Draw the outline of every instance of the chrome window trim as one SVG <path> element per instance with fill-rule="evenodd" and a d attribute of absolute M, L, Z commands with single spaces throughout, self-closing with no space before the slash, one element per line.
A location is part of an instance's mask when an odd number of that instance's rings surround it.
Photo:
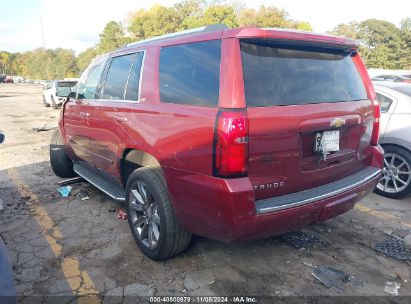
<path fill-rule="evenodd" d="M 134 50 L 130 52 L 108 58 L 109 61 L 110 59 L 110 65 L 107 72 L 108 73 L 109 70 L 113 59 L 118 57 L 125 56 L 132 54 L 134 54 L 134 56 L 129 72 L 124 92 L 123 93 L 123 98 L 125 98 L 126 93 L 128 85 L 128 83 L 131 73 L 132 68 L 134 67 L 135 61 L 137 57 L 137 54 L 142 52 L 143 54 L 142 62 L 140 72 L 139 82 L 138 89 L 138 99 L 136 100 L 132 100 L 122 99 L 124 100 L 116 99 L 110 99 L 102 98 L 98 99 L 99 101 L 104 102 L 109 102 L 130 103 L 140 103 L 141 101 L 141 88 L 143 72 L 145 63 L 146 53 L 146 49 L 142 50 Z M 107 76 L 106 74 L 104 81 L 105 82 L 102 84 L 101 97 L 104 93 L 104 88 L 106 81 Z"/>
<path fill-rule="evenodd" d="M 319 201 L 334 196 L 341 194 L 344 192 L 351 190 L 364 184 L 370 181 L 379 175 L 383 171 L 380 169 L 376 169 L 373 173 L 358 181 L 348 186 L 320 195 L 301 200 L 293 203 L 288 204 L 284 204 L 276 206 L 259 207 L 257 206 L 258 202 L 268 201 L 273 200 L 275 202 L 276 198 L 288 196 L 293 196 L 305 191 L 295 192 L 297 193 L 286 194 L 282 196 L 265 199 L 260 200 L 256 201 L 256 214 L 259 215 L 268 213 L 287 209 L 304 205 L 317 201 Z"/>

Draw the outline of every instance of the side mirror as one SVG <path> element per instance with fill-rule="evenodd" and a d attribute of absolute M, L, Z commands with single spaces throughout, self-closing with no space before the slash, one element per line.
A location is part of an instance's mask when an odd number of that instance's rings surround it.
<path fill-rule="evenodd" d="M 71 98 L 74 98 L 72 99 L 76 98 L 76 92 L 73 91 L 71 92 L 67 95 L 67 100 Z"/>
<path fill-rule="evenodd" d="M 2 133 L 0 133 L 0 143 L 3 143 L 5 139 L 5 135 Z"/>

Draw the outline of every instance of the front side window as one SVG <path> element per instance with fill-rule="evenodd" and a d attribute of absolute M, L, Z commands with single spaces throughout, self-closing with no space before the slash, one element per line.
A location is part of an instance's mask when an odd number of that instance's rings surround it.
<path fill-rule="evenodd" d="M 160 52 L 160 64 L 159 73 L 160 97 L 162 102 L 206 106 L 216 106 L 218 103 L 221 48 L 221 40 L 213 40 L 212 41 L 200 42 L 163 47 Z"/>
<path fill-rule="evenodd" d="M 384 113 L 389 111 L 390 107 L 393 102 L 394 101 L 390 98 L 386 96 L 379 93 L 376 93 L 378 102 L 379 102 L 380 106 L 380 111 Z"/>
<path fill-rule="evenodd" d="M 97 97 L 96 91 L 102 72 L 103 62 L 96 65 L 89 67 L 82 75 L 77 85 L 77 99 L 96 99 Z"/>
<path fill-rule="evenodd" d="M 109 67 L 105 81 L 101 97 L 103 99 L 124 100 L 125 91 L 130 72 L 131 67 L 135 56 L 135 53 L 113 58 Z"/>
<path fill-rule="evenodd" d="M 341 51 L 327 51 L 313 48 L 309 49 L 271 44 L 265 40 L 261 41 L 257 40 L 252 42 L 241 42 L 241 52 L 245 93 L 247 105 L 253 107 L 277 106 L 282 105 L 297 105 L 315 103 L 341 102 L 367 99 L 367 95 L 361 78 L 349 53 Z"/>

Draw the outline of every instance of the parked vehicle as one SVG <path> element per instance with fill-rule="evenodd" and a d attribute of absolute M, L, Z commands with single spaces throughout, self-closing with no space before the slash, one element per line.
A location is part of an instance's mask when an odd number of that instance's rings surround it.
<path fill-rule="evenodd" d="M 6 77 L 5 75 L 0 75 L 0 83 L 4 83 L 4 81 Z"/>
<path fill-rule="evenodd" d="M 59 80 L 61 81 L 51 81 L 45 84 L 45 87 L 43 91 L 43 103 L 45 107 L 49 107 L 51 105 L 54 109 L 58 109 L 61 105 L 65 99 L 66 98 L 56 96 L 56 91 L 58 87 L 68 90 L 67 92 L 71 92 L 71 88 L 75 86 L 77 82 L 75 81 L 63 81 Z"/>
<path fill-rule="evenodd" d="M 227 242 L 263 238 L 334 217 L 351 209 L 358 200 L 374 189 L 380 178 L 384 152 L 378 144 L 379 106 L 369 77 L 357 51 L 355 42 L 341 38 L 283 30 L 252 28 L 227 29 L 216 25 L 134 43 L 95 59 L 81 76 L 75 93 L 70 93 L 63 107 L 58 131 L 52 137 L 50 151 L 51 165 L 55 174 L 61 177 L 80 175 L 113 198 L 125 203 L 129 223 L 133 236 L 142 252 L 152 259 L 165 259 L 183 251 L 189 244 L 192 233 Z"/>
<path fill-rule="evenodd" d="M 16 303 L 16 292 L 13 275 L 11 263 L 10 262 L 2 235 L 0 233 L 0 272 L 1 276 L 0 283 L 0 303 L 7 303 L 9 304 Z"/>
<path fill-rule="evenodd" d="M 12 77 L 13 76 L 6 76 L 4 79 L 4 83 L 14 83 L 14 81 Z"/>
<path fill-rule="evenodd" d="M 13 274 L 11 264 L 8 257 L 7 250 L 2 236 L 0 233 L 0 275 L 1 273 L 0 280 L 0 302 L 4 301 L 4 303 L 16 303 L 16 292 L 14 282 Z M 4 142 L 5 138 L 4 134 L 0 130 L 0 144 Z"/>
<path fill-rule="evenodd" d="M 385 152 L 384 161 L 383 175 L 375 190 L 375 192 L 386 197 L 393 198 L 400 198 L 405 196 L 411 192 L 411 84 L 384 82 L 386 83 L 379 82 L 374 84 L 378 100 L 381 106 L 381 117 L 380 142 L 383 147 Z"/>
<path fill-rule="evenodd" d="M 380 75 L 375 77 L 374 78 L 373 76 L 372 81 L 381 81 L 396 82 L 400 82 L 411 83 L 411 79 L 405 76 L 397 75 Z"/>

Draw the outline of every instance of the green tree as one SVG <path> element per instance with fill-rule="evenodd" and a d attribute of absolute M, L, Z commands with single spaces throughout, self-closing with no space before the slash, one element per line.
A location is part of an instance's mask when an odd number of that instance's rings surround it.
<path fill-rule="evenodd" d="M 235 15 L 233 7 L 226 5 L 214 5 L 216 6 L 211 6 L 209 7 L 205 10 L 203 20 L 204 20 L 204 24 L 208 25 L 213 24 L 224 24 L 228 26 L 229 27 L 234 27 L 238 26 L 236 19 L 236 15 Z"/>
<path fill-rule="evenodd" d="M 3 51 L 1 52 L 0 53 L 0 73 L 5 74 L 11 74 L 11 55 L 9 52 Z"/>
<path fill-rule="evenodd" d="M 179 15 L 174 7 L 169 8 L 159 5 L 154 5 L 148 10 L 141 9 L 136 12 L 132 14 L 130 22 L 128 29 L 137 40 L 174 32 L 180 30 L 182 21 L 181 19 L 181 15 Z"/>
<path fill-rule="evenodd" d="M 409 17 L 407 18 L 406 18 L 402 20 L 401 21 L 400 29 L 406 31 L 411 31 L 411 18 Z"/>
<path fill-rule="evenodd" d="M 96 57 L 97 53 L 95 49 L 96 48 L 89 48 L 84 51 L 80 53 L 77 57 L 77 66 L 80 72 L 84 71 L 91 62 L 94 57 Z"/>
<path fill-rule="evenodd" d="M 401 23 L 401 28 L 397 28 L 394 24 L 386 21 L 374 19 L 366 20 L 360 23 L 354 22 L 339 25 L 330 33 L 340 36 L 361 41 L 360 52 L 368 68 L 377 68 L 396 69 L 411 68 L 411 33 L 409 29 L 411 26 L 411 18 L 406 18 Z"/>
<path fill-rule="evenodd" d="M 312 29 L 311 25 L 307 22 L 300 22 L 290 19 L 288 13 L 284 10 L 279 9 L 274 6 L 267 6 L 261 5 L 258 10 L 253 9 L 245 7 L 238 12 L 237 19 L 237 24 L 242 27 L 245 26 L 270 27 L 285 28 L 298 29 L 300 30 L 311 31 Z"/>
<path fill-rule="evenodd" d="M 111 22 L 107 23 L 103 31 L 100 35 L 100 40 L 97 46 L 97 53 L 104 53 L 109 52 L 116 49 L 121 46 L 129 42 L 129 39 L 125 35 L 124 29 L 121 24 L 114 21 L 109 21 Z"/>
<path fill-rule="evenodd" d="M 359 25 L 357 22 L 353 21 L 345 24 L 340 24 L 333 29 L 333 30 L 329 32 L 330 34 L 350 39 L 354 39 L 354 40 L 359 38 Z"/>
<path fill-rule="evenodd" d="M 407 50 L 405 42 L 401 39 L 400 30 L 393 24 L 387 21 L 373 19 L 369 19 L 360 23 L 358 37 L 363 42 L 363 46 L 361 49 L 362 53 L 366 59 L 368 67 L 379 68 L 399 69 L 404 67 L 405 63 L 401 60 L 408 50 Z"/>
<path fill-rule="evenodd" d="M 311 32 L 313 29 L 309 22 L 297 22 L 297 24 L 296 28 L 299 30 Z"/>

